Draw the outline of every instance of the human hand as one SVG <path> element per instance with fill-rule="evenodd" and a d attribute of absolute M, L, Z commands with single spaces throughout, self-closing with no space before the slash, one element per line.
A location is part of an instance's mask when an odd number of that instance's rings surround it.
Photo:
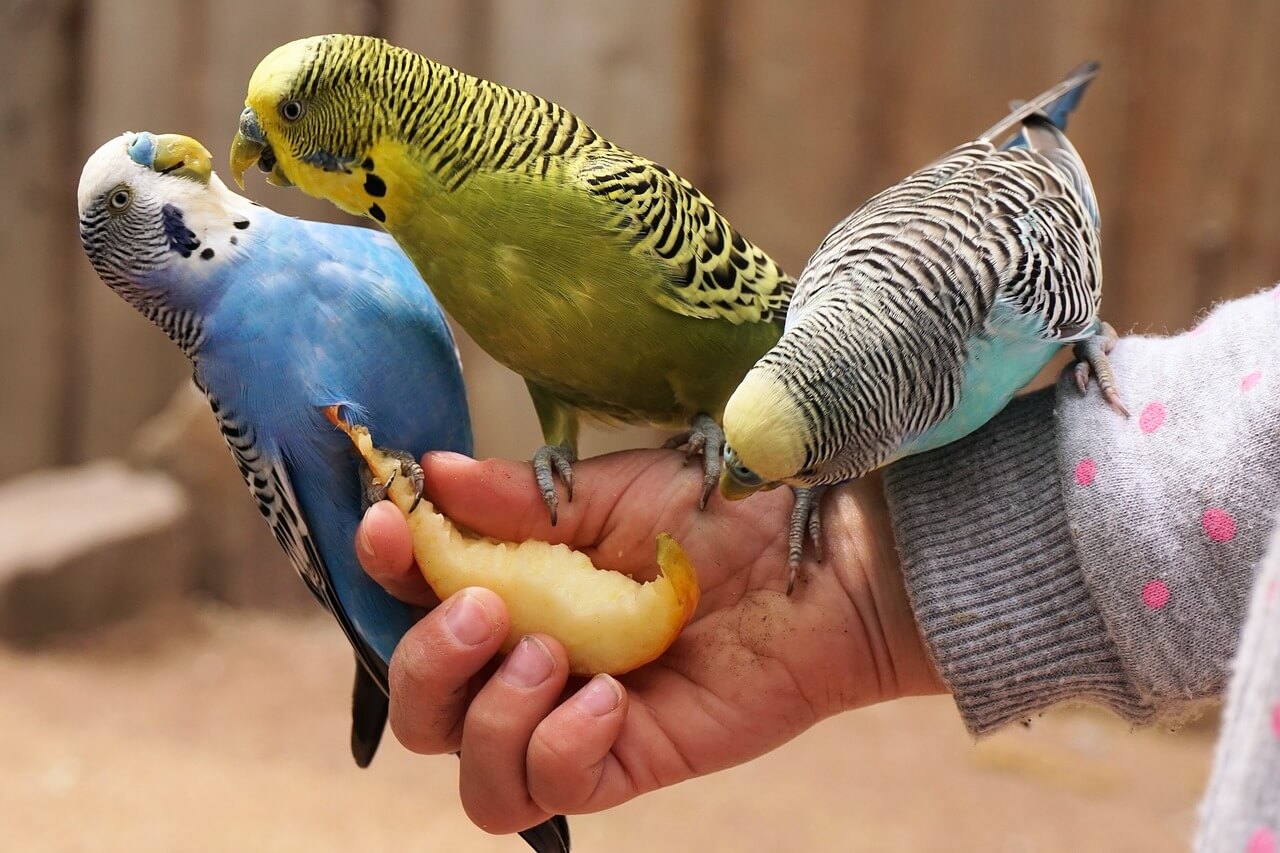
<path fill-rule="evenodd" d="M 654 539 L 662 531 L 678 539 L 697 568 L 703 595 L 697 612 L 671 648 L 659 660 L 616 679 L 601 674 L 580 687 L 570 683 L 564 647 L 545 634 L 523 640 L 496 671 L 491 663 L 510 626 L 499 596 L 480 587 L 461 591 L 433 610 L 403 637 L 391 662 L 391 727 L 405 748 L 424 754 L 461 752 L 461 797 L 469 818 L 486 831 L 505 834 L 526 828 L 554 815 L 600 811 L 658 788 L 741 763 L 768 752 L 833 713 L 903 696 L 941 691 L 907 602 L 878 478 L 870 478 L 835 489 L 824 500 L 825 559 L 820 565 L 809 562 L 793 597 L 784 596 L 791 494 L 783 488 L 732 504 L 716 499 L 704 513 L 695 508 L 701 468 L 684 467 L 681 454 L 655 450 L 620 453 L 576 463 L 574 501 L 561 504 L 559 525 L 552 527 L 527 462 L 475 461 L 451 453 L 428 454 L 423 460 L 427 494 L 438 509 L 466 528 L 501 539 L 561 541 L 587 553 L 599 566 L 650 578 L 654 572 Z M 385 501 L 370 508 L 357 535 L 357 551 L 367 572 L 400 599 L 428 606 L 437 603 L 412 561 L 408 526 L 400 512 Z"/>

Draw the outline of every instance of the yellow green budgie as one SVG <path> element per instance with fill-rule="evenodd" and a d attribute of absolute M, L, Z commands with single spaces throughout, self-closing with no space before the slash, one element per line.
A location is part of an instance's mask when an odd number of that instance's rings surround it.
<path fill-rule="evenodd" d="M 276 185 L 292 186 L 382 224 L 413 260 L 443 306 L 489 354 L 525 378 L 547 444 L 533 456 L 538 483 L 554 522 L 557 505 L 552 469 L 564 480 L 570 500 L 580 414 L 611 420 L 690 429 L 669 443 L 704 455 L 703 507 L 718 478 L 723 434 L 718 425 L 725 403 L 748 369 L 778 340 L 794 283 L 775 262 L 736 231 L 701 192 L 675 173 L 604 139 L 569 111 L 536 96 L 470 76 L 374 37 L 330 34 L 289 43 L 268 54 L 252 75 L 231 158 L 237 181 L 256 162 Z"/>

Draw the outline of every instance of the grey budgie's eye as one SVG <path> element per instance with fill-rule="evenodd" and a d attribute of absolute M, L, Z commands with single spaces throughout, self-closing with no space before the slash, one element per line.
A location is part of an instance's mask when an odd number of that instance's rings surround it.
<path fill-rule="evenodd" d="M 304 104 L 300 100 L 292 99 L 282 103 L 279 108 L 279 113 L 284 120 L 290 122 L 295 122 L 300 119 L 305 112 Z"/>
<path fill-rule="evenodd" d="M 133 200 L 133 193 L 131 188 L 125 185 L 121 185 L 113 189 L 108 196 L 107 205 L 110 212 L 117 215 L 125 212 L 131 207 Z"/>
<path fill-rule="evenodd" d="M 726 463 L 735 479 L 747 485 L 756 485 L 763 482 L 761 477 L 738 460 L 735 453 L 730 449 L 726 454 Z"/>

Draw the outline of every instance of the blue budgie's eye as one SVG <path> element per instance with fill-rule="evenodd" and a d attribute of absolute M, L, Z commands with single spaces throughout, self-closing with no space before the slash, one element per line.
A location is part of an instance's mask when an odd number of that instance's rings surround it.
<path fill-rule="evenodd" d="M 132 203 L 133 199 L 133 194 L 131 188 L 126 185 L 121 185 L 113 189 L 108 196 L 107 201 L 108 208 L 112 214 L 121 214 L 128 210 Z"/>

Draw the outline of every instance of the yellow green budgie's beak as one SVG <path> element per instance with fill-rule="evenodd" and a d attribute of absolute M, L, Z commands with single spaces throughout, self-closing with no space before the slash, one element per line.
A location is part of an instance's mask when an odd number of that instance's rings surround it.
<path fill-rule="evenodd" d="M 247 107 L 241 114 L 238 132 L 233 140 L 230 158 L 230 164 L 233 177 L 240 188 L 244 189 L 244 174 L 252 166 L 256 164 L 260 170 L 268 173 L 268 182 L 276 186 L 289 187 L 293 184 L 283 173 L 271 147 L 267 141 L 255 111 Z"/>
<path fill-rule="evenodd" d="M 201 143 L 191 137 L 175 134 L 156 135 L 144 132 L 132 136 L 129 148 L 130 157 L 136 162 L 161 174 L 183 178 L 207 185 L 213 173 L 211 154 Z"/>

